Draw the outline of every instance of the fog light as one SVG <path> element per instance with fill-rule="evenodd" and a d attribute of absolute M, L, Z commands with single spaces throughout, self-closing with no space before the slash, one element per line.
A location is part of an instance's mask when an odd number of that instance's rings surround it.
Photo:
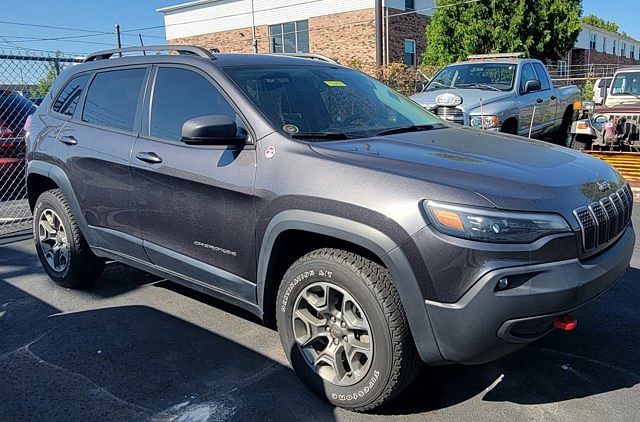
<path fill-rule="evenodd" d="M 498 280 L 498 285 L 497 285 L 499 289 L 505 289 L 509 286 L 509 282 L 507 278 L 502 278 Z"/>

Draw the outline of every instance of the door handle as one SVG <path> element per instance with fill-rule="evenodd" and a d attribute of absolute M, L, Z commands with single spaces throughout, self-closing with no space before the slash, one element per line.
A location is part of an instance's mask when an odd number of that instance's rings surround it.
<path fill-rule="evenodd" d="M 544 100 L 542 98 L 538 98 L 536 101 L 536 103 L 542 103 Z"/>
<path fill-rule="evenodd" d="M 162 162 L 162 158 L 157 155 L 156 153 L 152 152 L 139 152 L 135 155 L 138 160 L 153 164 L 158 164 Z"/>
<path fill-rule="evenodd" d="M 552 100 L 554 100 L 558 97 L 554 95 L 553 95 L 549 98 Z"/>
<path fill-rule="evenodd" d="M 67 145 L 71 145 L 69 146 L 75 145 L 78 143 L 77 139 L 73 136 L 67 135 L 59 138 L 59 141 Z"/>

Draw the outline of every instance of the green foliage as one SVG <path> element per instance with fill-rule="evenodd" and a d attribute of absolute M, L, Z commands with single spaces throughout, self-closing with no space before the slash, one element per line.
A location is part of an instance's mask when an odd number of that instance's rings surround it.
<path fill-rule="evenodd" d="M 32 86 L 29 90 L 30 96 L 33 98 L 37 98 L 44 97 L 51 87 L 57 75 L 56 69 L 53 63 L 47 63 L 47 70 L 45 75 L 36 85 Z"/>
<path fill-rule="evenodd" d="M 595 84 L 593 80 L 588 80 L 582 85 L 581 90 L 581 99 L 584 101 L 593 101 L 594 93 L 594 88 Z"/>
<path fill-rule="evenodd" d="M 423 60 L 424 65 L 444 65 L 464 59 L 470 54 L 504 53 L 509 52 L 523 52 L 530 57 L 546 60 L 556 60 L 562 57 L 575 43 L 581 29 L 581 0 L 483 0 L 473 3 L 462 3 L 458 0 L 439 0 L 437 9 L 427 29 L 427 47 Z"/>
<path fill-rule="evenodd" d="M 617 24 L 613 22 L 605 20 L 595 15 L 591 14 L 583 17 L 582 22 L 589 25 L 608 31 L 616 33 L 619 33 L 619 28 Z"/>

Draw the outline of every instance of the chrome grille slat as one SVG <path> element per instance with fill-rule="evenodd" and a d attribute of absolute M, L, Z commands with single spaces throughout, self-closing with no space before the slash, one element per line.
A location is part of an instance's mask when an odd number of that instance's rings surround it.
<path fill-rule="evenodd" d="M 623 232 L 629 223 L 631 218 L 633 203 L 633 197 L 629 188 L 625 185 L 620 189 L 610 195 L 588 205 L 574 210 L 574 215 L 579 223 L 582 241 L 582 247 L 585 252 L 603 247 L 613 240 Z"/>
<path fill-rule="evenodd" d="M 462 110 L 458 108 L 454 107 L 446 106 L 439 106 L 432 110 L 437 116 L 445 120 L 456 123 L 460 124 L 464 124 L 464 114 Z"/>

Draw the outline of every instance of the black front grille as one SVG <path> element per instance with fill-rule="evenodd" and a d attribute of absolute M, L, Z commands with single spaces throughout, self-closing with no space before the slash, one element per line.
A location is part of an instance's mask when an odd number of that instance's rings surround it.
<path fill-rule="evenodd" d="M 582 246 L 585 251 L 590 251 L 606 244 L 618 236 L 626 227 L 630 220 L 633 203 L 633 197 L 627 185 L 607 197 L 603 198 L 599 201 L 574 210 L 574 214 L 579 222 L 582 240 Z"/>
<path fill-rule="evenodd" d="M 434 113 L 439 117 L 444 120 L 460 124 L 464 124 L 464 114 L 462 110 L 458 108 L 454 107 L 444 106 L 439 106 L 432 110 L 433 114 Z"/>

